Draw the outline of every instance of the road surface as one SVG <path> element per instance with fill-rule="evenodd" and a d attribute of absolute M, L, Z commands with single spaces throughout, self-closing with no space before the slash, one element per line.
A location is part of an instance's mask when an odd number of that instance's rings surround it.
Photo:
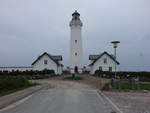
<path fill-rule="evenodd" d="M 18 104 L 14 104 L 9 106 L 8 107 L 1 110 L 0 109 L 0 113 L 111 113 L 112 111 L 111 107 L 107 104 L 105 102 L 101 96 L 98 93 L 96 89 L 92 89 L 92 88 L 86 85 L 79 83 L 67 81 L 50 81 L 55 88 L 50 88 L 38 91 L 28 98 L 21 102 L 18 102 Z M 49 84 L 49 81 L 45 81 L 48 82 Z"/>

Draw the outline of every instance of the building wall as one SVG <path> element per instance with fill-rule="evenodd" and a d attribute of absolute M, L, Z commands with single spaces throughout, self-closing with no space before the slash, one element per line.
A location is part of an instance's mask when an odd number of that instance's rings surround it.
<path fill-rule="evenodd" d="M 33 66 L 34 71 L 35 70 L 37 70 L 41 71 L 45 69 L 54 70 L 55 72 L 55 74 L 61 74 L 61 70 L 58 68 L 61 66 L 59 66 L 52 60 L 46 55 L 45 55 L 39 59 Z M 47 64 L 44 64 L 44 60 L 47 60 Z"/>
<path fill-rule="evenodd" d="M 96 70 L 99 70 L 99 67 L 102 67 L 102 71 L 109 71 L 109 67 L 112 67 L 112 71 L 115 71 L 115 63 L 117 63 L 113 61 L 108 55 L 104 54 L 101 58 L 96 61 L 91 67 L 90 65 L 90 73 L 93 74 L 94 74 Z M 104 58 L 108 59 L 107 60 L 107 63 L 104 63 Z"/>
<path fill-rule="evenodd" d="M 83 53 L 82 55 L 82 46 L 81 31 L 81 27 L 80 25 L 74 26 L 75 25 L 71 26 L 71 32 L 70 47 L 70 63 L 71 73 L 74 73 L 74 67 L 77 66 L 78 68 L 78 70 L 81 74 L 82 72 L 83 64 L 82 59 L 83 61 L 82 57 Z M 77 40 L 77 42 L 74 41 Z M 77 53 L 77 55 L 74 54 Z"/>
<path fill-rule="evenodd" d="M 63 68 L 62 66 L 58 66 L 58 74 L 62 74 Z"/>
<path fill-rule="evenodd" d="M 0 67 L 0 71 L 9 71 L 10 72 L 19 70 L 17 71 L 25 71 L 29 70 L 27 71 L 33 70 L 33 67 Z"/>

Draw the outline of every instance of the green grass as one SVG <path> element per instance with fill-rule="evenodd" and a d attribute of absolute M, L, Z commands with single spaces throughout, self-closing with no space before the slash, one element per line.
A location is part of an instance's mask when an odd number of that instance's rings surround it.
<path fill-rule="evenodd" d="M 142 83 L 140 85 L 140 89 L 146 90 L 150 90 L 150 83 L 148 84 L 144 83 L 146 84 Z"/>
<path fill-rule="evenodd" d="M 1 90 L 0 92 L 0 96 L 2 96 L 10 94 L 24 89 L 34 86 L 35 85 L 30 85 L 32 86 L 29 86 L 18 88 L 6 90 Z"/>
<path fill-rule="evenodd" d="M 77 76 L 73 77 L 71 76 L 67 76 L 69 77 L 64 77 L 64 80 L 83 80 L 83 77 Z"/>
<path fill-rule="evenodd" d="M 36 83 L 33 83 L 24 78 L 20 77 L 8 76 L 0 76 L 0 96 L 3 96 L 17 91 L 22 90 L 26 88 L 27 88 L 37 85 Z"/>
<path fill-rule="evenodd" d="M 125 89 L 138 90 L 136 89 L 143 90 L 150 90 L 150 83 L 140 83 L 139 86 L 135 85 L 131 86 L 133 85 L 130 83 L 125 83 L 121 82 L 120 84 L 119 82 L 120 88 L 121 89 Z"/>

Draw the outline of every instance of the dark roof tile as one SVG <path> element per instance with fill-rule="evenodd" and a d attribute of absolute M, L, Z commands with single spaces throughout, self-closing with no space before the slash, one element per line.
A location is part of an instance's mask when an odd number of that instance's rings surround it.
<path fill-rule="evenodd" d="M 100 55 L 89 55 L 89 60 L 96 60 L 99 56 Z"/>

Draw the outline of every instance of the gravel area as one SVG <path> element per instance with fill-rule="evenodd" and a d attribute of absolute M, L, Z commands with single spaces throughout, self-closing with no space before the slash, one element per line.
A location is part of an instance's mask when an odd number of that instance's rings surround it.
<path fill-rule="evenodd" d="M 67 80 L 63 80 L 63 77 L 54 77 L 52 78 L 40 80 L 34 80 L 34 81 L 39 83 L 42 84 L 47 84 L 48 88 L 47 86 L 46 89 L 52 88 L 61 89 L 71 88 L 72 89 L 94 89 L 92 88 L 94 87 L 89 84 L 85 83 L 86 80 L 71 81 Z"/>
<path fill-rule="evenodd" d="M 93 77 L 88 75 L 79 75 L 81 76 L 85 79 L 81 80 L 71 80 L 73 81 L 69 80 L 63 80 L 64 77 L 62 76 L 52 77 L 48 79 L 44 79 L 34 80 L 32 81 L 37 82 L 41 84 L 48 84 L 49 87 L 46 88 L 70 88 L 75 89 L 73 88 L 77 89 L 75 88 L 80 89 L 86 89 L 84 88 L 89 89 L 99 89 L 100 87 L 100 81 L 101 79 L 97 77 Z"/>
<path fill-rule="evenodd" d="M 110 98 L 108 99 L 112 99 L 110 100 L 117 105 L 124 113 L 150 113 L 150 91 L 127 91 L 129 92 L 121 91 L 108 91 L 106 92 L 105 90 L 104 94 Z"/>

